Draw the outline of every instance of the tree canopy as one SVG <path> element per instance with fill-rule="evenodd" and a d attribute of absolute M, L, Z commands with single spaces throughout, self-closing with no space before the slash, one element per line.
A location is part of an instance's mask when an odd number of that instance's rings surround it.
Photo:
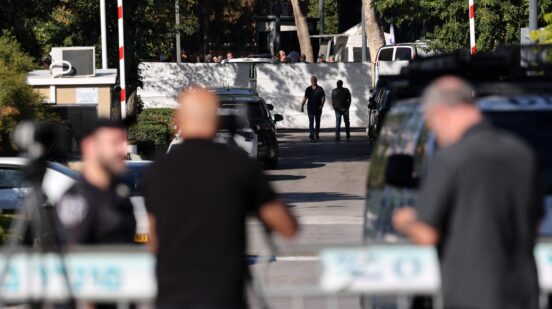
<path fill-rule="evenodd" d="M 428 41 L 433 48 L 441 50 L 449 50 L 459 48 L 465 48 L 469 45 L 468 2 L 464 0 L 452 0 L 448 1 L 436 0 L 374 0 L 373 4 L 381 19 L 385 22 L 399 26 L 400 31 L 406 32 L 410 31 L 415 32 L 409 38 L 421 36 Z M 520 44 L 520 28 L 528 26 L 528 0 L 477 0 L 475 7 L 477 50 L 492 50 L 501 44 Z M 552 0 L 539 0 L 541 24 L 545 12 L 552 11 Z"/>

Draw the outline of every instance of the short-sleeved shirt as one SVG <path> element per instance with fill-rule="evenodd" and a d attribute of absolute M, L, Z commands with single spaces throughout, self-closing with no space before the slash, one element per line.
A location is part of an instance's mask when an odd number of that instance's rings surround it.
<path fill-rule="evenodd" d="M 350 107 L 351 103 L 351 94 L 348 88 L 340 87 L 336 88 L 332 91 L 332 105 L 336 111 L 343 112 L 348 111 Z"/>
<path fill-rule="evenodd" d="M 177 146 L 168 154 L 156 161 L 146 173 L 144 187 L 147 210 L 155 217 L 159 249 L 157 254 L 158 304 L 177 307 L 196 306 L 205 306 L 216 308 L 244 308 L 246 304 L 244 294 L 244 287 L 247 270 L 245 256 L 246 243 L 245 236 L 245 220 L 248 213 L 255 214 L 261 206 L 276 199 L 276 195 L 258 164 L 252 160 L 241 150 L 232 150 L 224 145 L 205 140 L 188 140 Z"/>
<path fill-rule="evenodd" d="M 310 112 L 319 110 L 320 106 L 322 106 L 322 99 L 325 98 L 325 93 L 323 88 L 319 86 L 313 89 L 312 86 L 310 86 L 306 88 L 304 97 L 305 96 L 307 99 L 307 108 Z"/>
<path fill-rule="evenodd" d="M 84 178 L 80 178 L 62 197 L 56 206 L 57 217 L 63 228 L 62 234 L 69 244 L 118 244 L 133 243 L 136 230 L 136 222 L 132 204 L 129 198 L 130 190 L 126 185 L 116 182 L 107 189 L 101 189 L 87 182 Z"/>
<path fill-rule="evenodd" d="M 537 308 L 539 290 L 533 253 L 538 223 L 543 211 L 543 200 L 536 158 L 530 149 L 518 139 L 483 122 L 469 129 L 463 138 L 458 143 L 443 148 L 436 153 L 422 187 L 417 204 L 419 218 L 438 230 L 441 236 L 438 246 L 440 255 L 445 307 L 458 308 Z"/>

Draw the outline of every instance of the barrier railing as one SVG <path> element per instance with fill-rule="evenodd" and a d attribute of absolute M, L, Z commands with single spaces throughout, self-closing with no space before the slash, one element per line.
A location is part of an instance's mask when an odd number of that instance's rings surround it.
<path fill-rule="evenodd" d="M 256 290 L 264 301 L 273 298 L 288 298 L 292 300 L 292 308 L 305 308 L 305 299 L 311 297 L 326 298 L 326 308 L 339 308 L 339 297 L 357 297 L 362 303 L 363 308 L 369 308 L 381 298 L 396 300 L 398 309 L 409 308 L 412 296 L 423 295 L 433 298 L 433 308 L 442 308 L 441 284 L 437 254 L 435 248 L 403 244 L 375 244 L 367 246 L 320 247 L 317 259 L 321 266 L 318 279 L 312 285 L 292 286 L 269 285 L 266 277 L 273 260 L 272 258 L 258 260 L 261 264 L 255 275 Z M 154 270 L 155 260 L 153 255 L 139 247 L 117 247 L 101 246 L 76 248 L 64 255 L 64 264 L 58 254 L 20 250 L 15 254 L 7 268 L 7 275 L 4 282 L 0 285 L 0 297 L 4 303 L 18 303 L 36 301 L 61 302 L 69 297 L 63 272 L 63 266 L 68 270 L 72 294 L 78 302 L 117 303 L 121 309 L 130 303 L 152 304 L 157 292 Z M 541 307 L 548 308 L 548 295 L 552 293 L 552 242 L 544 241 L 536 246 L 535 251 L 540 287 L 542 292 Z M 5 255 L 0 253 L 0 270 L 5 268 Z"/>

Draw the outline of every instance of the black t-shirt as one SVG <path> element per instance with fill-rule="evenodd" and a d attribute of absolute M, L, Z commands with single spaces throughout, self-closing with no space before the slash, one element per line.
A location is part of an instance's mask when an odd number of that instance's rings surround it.
<path fill-rule="evenodd" d="M 305 96 L 307 99 L 307 107 L 309 111 L 315 111 L 321 107 L 322 103 L 322 98 L 325 98 L 325 93 L 323 88 L 319 86 L 318 86 L 314 89 L 310 86 L 306 88 L 304 97 Z"/>
<path fill-rule="evenodd" d="M 483 123 L 470 128 L 461 141 L 438 151 L 433 160 L 427 177 L 424 181 L 417 205 L 419 218 L 437 229 L 441 235 L 439 246 L 445 307 L 458 308 L 537 308 L 539 290 L 533 253 L 538 223 L 543 211 L 543 202 L 536 158 L 528 147 L 513 136 L 495 129 L 489 124 Z"/>
<path fill-rule="evenodd" d="M 349 89 L 342 87 L 340 88 L 335 88 L 332 92 L 332 106 L 333 106 L 335 110 L 342 112 L 348 111 L 350 107 L 351 103 L 351 93 L 350 93 Z"/>
<path fill-rule="evenodd" d="M 56 206 L 57 217 L 64 229 L 63 235 L 68 243 L 73 244 L 116 244 L 133 243 L 136 230 L 136 222 L 132 204 L 129 198 L 130 190 L 127 186 L 121 183 L 114 183 L 109 189 L 105 190 L 96 187 L 81 178 L 65 193 Z"/>
<path fill-rule="evenodd" d="M 246 243 L 245 238 L 245 218 L 248 213 L 256 213 L 261 206 L 275 199 L 276 197 L 258 163 L 250 159 L 240 150 L 232 150 L 223 145 L 204 140 L 188 140 L 177 146 L 171 152 L 154 163 L 146 173 L 144 186 L 147 211 L 155 215 L 159 248 L 157 256 L 158 304 L 180 307 L 189 306 L 212 306 L 218 308 L 245 308 L 244 285 L 247 272 L 245 256 Z"/>

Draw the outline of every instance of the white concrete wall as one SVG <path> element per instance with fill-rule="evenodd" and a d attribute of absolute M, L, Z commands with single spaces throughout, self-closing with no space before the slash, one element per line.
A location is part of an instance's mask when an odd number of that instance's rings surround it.
<path fill-rule="evenodd" d="M 171 107 L 176 107 L 176 102 L 175 98 L 183 88 L 193 85 L 202 85 L 208 87 L 213 87 L 234 86 L 247 87 L 249 83 L 249 65 L 234 64 L 187 63 L 179 65 L 175 63 L 144 62 L 139 65 L 139 73 L 143 83 L 143 87 L 138 89 L 138 95 L 140 95 L 144 103 L 144 108 Z"/>
<path fill-rule="evenodd" d="M 335 128 L 335 115 L 331 105 L 331 92 L 336 86 L 337 80 L 341 79 L 344 83 L 344 87 L 349 88 L 352 95 L 352 103 L 350 111 L 351 127 L 365 127 L 368 118 L 368 108 L 369 90 L 371 83 L 371 64 L 355 63 L 300 64 L 272 65 L 257 65 L 257 91 L 267 102 L 275 105 L 275 112 L 284 115 L 284 121 L 277 126 L 281 128 L 308 128 L 308 118 L 306 112 L 300 113 L 300 105 L 306 89 L 310 84 L 310 76 L 317 75 L 319 85 L 323 87 L 326 93 L 326 104 L 323 110 L 321 124 L 322 128 Z"/>
<path fill-rule="evenodd" d="M 284 121 L 278 124 L 279 128 L 301 129 L 308 128 L 308 118 L 306 113 L 300 113 L 300 104 L 306 88 L 310 85 L 310 76 L 316 75 L 321 86 L 325 89 L 327 102 L 323 111 L 322 120 L 322 128 L 333 128 L 335 124 L 335 118 L 331 103 L 331 92 L 336 86 L 337 80 L 341 79 L 352 94 L 352 104 L 350 112 L 351 123 L 352 127 L 366 127 L 368 111 L 367 107 L 371 82 L 371 64 L 355 63 L 300 64 L 269 64 L 257 65 L 257 90 L 260 96 L 275 106 L 275 112 L 284 115 Z M 249 82 L 249 64 L 195 64 L 155 63 L 141 63 L 139 69 L 144 86 L 137 91 L 144 102 L 144 108 L 169 107 L 176 107 L 176 102 L 175 98 L 182 88 L 195 84 L 199 84 L 209 87 L 234 86 L 247 87 Z"/>

